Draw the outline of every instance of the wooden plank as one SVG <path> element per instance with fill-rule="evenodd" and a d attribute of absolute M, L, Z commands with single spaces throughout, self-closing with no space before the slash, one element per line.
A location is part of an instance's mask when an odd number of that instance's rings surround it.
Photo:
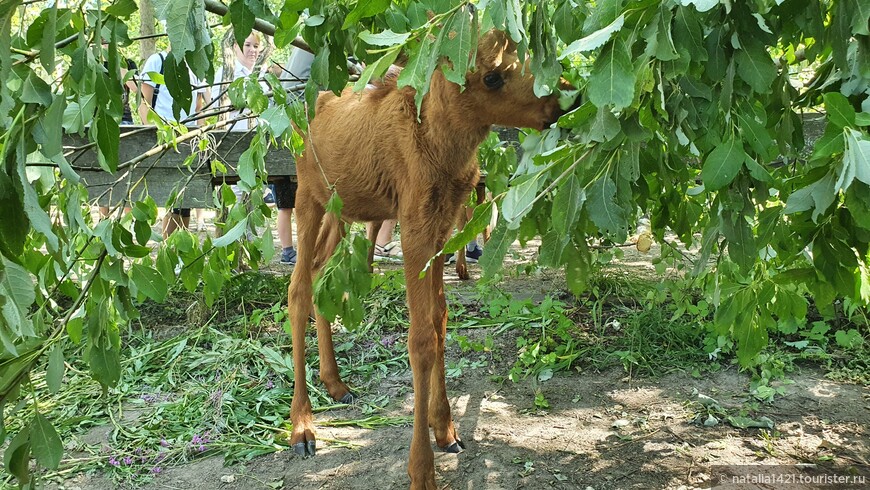
<path fill-rule="evenodd" d="M 72 154 L 67 158 L 82 178 L 91 199 L 102 205 L 114 205 L 121 201 L 130 188 L 130 194 L 135 200 L 149 194 L 162 207 L 173 193 L 178 193 L 178 199 L 173 207 L 208 208 L 215 207 L 212 188 L 224 182 L 232 184 L 238 182 L 237 163 L 241 155 L 250 145 L 254 132 L 211 131 L 207 137 L 211 143 L 206 151 L 200 151 L 198 140 L 179 143 L 176 148 L 140 161 L 130 168 L 123 165 L 154 148 L 157 141 L 156 126 L 122 126 L 119 150 L 119 161 L 122 167 L 113 175 L 100 168 L 94 147 Z M 292 153 L 288 149 L 271 147 L 263 158 L 269 182 L 290 179 L 296 181 L 296 168 Z M 64 135 L 65 149 L 80 148 L 88 145 L 88 138 L 77 135 Z M 517 129 L 498 128 L 502 141 L 517 140 Z M 210 163 L 216 159 L 223 162 L 227 170 L 226 174 L 212 175 Z M 479 186 L 484 186 L 486 176 L 482 174 Z"/>
<path fill-rule="evenodd" d="M 212 188 L 222 182 L 233 183 L 238 182 L 237 165 L 240 156 L 250 145 L 254 132 L 240 132 L 213 131 L 207 136 L 210 143 L 205 151 L 200 150 L 199 140 L 179 143 L 176 148 L 136 163 L 132 169 L 123 167 L 125 163 L 154 148 L 157 140 L 156 126 L 121 126 L 122 135 L 119 147 L 119 161 L 122 167 L 113 175 L 106 172 L 99 166 L 95 149 L 90 148 L 72 155 L 68 158 L 81 176 L 91 199 L 97 199 L 101 205 L 113 204 L 121 201 L 129 185 L 132 197 L 138 197 L 146 193 L 152 196 L 158 204 L 163 205 L 172 193 L 178 192 L 180 200 L 175 207 L 213 207 Z M 295 180 L 296 169 L 292 153 L 287 149 L 271 147 L 264 157 L 265 169 L 271 181 L 290 178 Z M 76 135 L 66 135 L 64 141 L 66 147 L 82 147 L 88 144 L 87 138 Z M 223 162 L 227 169 L 226 174 L 212 175 L 210 164 L 215 159 Z"/>

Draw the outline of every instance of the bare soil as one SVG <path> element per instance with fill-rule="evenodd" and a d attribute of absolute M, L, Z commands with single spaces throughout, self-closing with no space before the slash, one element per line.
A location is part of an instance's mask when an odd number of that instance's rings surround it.
<path fill-rule="evenodd" d="M 511 383 L 502 378 L 517 352 L 509 336 L 496 337 L 496 350 L 501 351 L 501 361 L 482 368 L 465 370 L 462 376 L 447 380 L 454 419 L 468 448 L 460 455 L 435 452 L 437 482 L 442 489 L 498 489 L 505 488 L 608 489 L 711 488 L 714 465 L 758 465 L 818 463 L 819 470 L 842 475 L 850 466 L 864 472 L 870 487 L 870 391 L 869 387 L 829 381 L 817 368 L 806 368 L 789 376 L 794 382 L 771 405 L 754 402 L 748 395 L 750 377 L 733 366 L 700 379 L 679 371 L 656 379 L 630 378 L 622 368 L 560 372 L 546 382 Z M 319 427 L 317 456 L 306 460 L 287 450 L 227 467 L 219 457 L 205 458 L 181 467 L 167 468 L 141 489 L 219 488 L 228 490 L 281 488 L 292 489 L 401 489 L 409 486 L 406 470 L 411 427 L 395 427 L 370 430 L 353 427 Z M 696 402 L 699 393 L 715 398 L 723 408 L 735 411 L 748 408 L 750 417 L 767 416 L 776 424 L 773 430 L 737 429 L 724 422 L 708 428 L 695 421 L 701 407 Z M 506 280 L 503 287 L 516 295 L 535 298 L 564 287 L 560 274 L 540 273 Z M 409 374 L 389 380 L 396 395 L 383 416 L 412 416 L 413 397 Z M 109 489 L 117 485 L 104 475 L 73 476 L 58 487 L 69 489 Z M 317 415 L 317 420 L 361 418 L 363 414 L 353 407 Z M 736 486 L 715 488 L 867 488 L 863 486 Z M 624 265 L 648 275 L 649 264 L 633 256 L 623 259 Z M 539 411 L 533 404 L 536 390 L 541 390 L 551 407 Z M 448 281 L 454 292 L 473 287 L 454 278 Z M 530 252 L 517 250 L 511 261 L 522 262 Z M 350 441 L 356 449 L 337 446 L 329 440 Z M 455 346 L 448 356 L 454 360 L 462 355 Z M 275 273 L 282 267 L 273 263 Z"/>

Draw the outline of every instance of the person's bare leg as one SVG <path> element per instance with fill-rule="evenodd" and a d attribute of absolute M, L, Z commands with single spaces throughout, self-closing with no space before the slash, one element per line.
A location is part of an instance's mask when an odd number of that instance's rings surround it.
<path fill-rule="evenodd" d="M 190 216 L 183 217 L 179 214 L 168 211 L 163 218 L 162 226 L 164 239 L 167 238 L 178 229 L 189 229 Z"/>
<path fill-rule="evenodd" d="M 378 234 L 376 244 L 382 246 L 386 246 L 392 239 L 393 232 L 395 228 L 397 223 L 397 219 L 389 219 L 384 221 Z"/>
<path fill-rule="evenodd" d="M 278 236 L 282 249 L 285 249 L 294 246 L 292 228 L 292 222 L 293 208 L 286 208 L 284 209 L 278 209 L 276 221 L 276 225 Z"/>

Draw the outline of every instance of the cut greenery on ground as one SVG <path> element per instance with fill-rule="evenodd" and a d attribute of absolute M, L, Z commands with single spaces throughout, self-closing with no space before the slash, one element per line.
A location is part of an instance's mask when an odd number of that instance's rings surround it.
<path fill-rule="evenodd" d="M 165 471 L 210 456 L 221 456 L 227 465 L 286 449 L 293 371 L 285 309 L 287 277 L 250 272 L 234 279 L 213 309 L 206 310 L 201 295 L 175 291 L 166 305 L 145 304 L 141 316 L 125 334 L 124 372 L 119 386 L 104 393 L 81 365 L 67 364 L 63 385 L 54 395 L 49 392 L 44 371 L 32 376 L 40 412 L 54 422 L 66 450 L 58 470 L 40 477 L 51 481 L 97 471 L 118 482 L 143 484 Z M 534 290 L 465 283 L 452 287 L 447 362 L 448 384 L 480 375 L 499 385 L 531 385 L 526 408 L 530 414 L 551 408 L 546 384 L 561 371 L 601 372 L 618 366 L 628 378 L 655 379 L 675 373 L 699 379 L 735 366 L 732 344 L 716 332 L 709 305 L 688 295 L 676 299 L 664 294 L 661 282 L 630 276 L 618 268 L 608 268 L 593 275 L 589 294 L 578 300 L 558 290 L 542 294 Z M 376 276 L 365 303 L 367 314 L 362 326 L 336 336 L 336 351 L 342 375 L 363 398 L 347 419 L 347 406 L 334 403 L 319 383 L 313 330 L 308 337 L 308 386 L 315 412 L 336 411 L 340 416 L 319 416 L 320 427 L 352 426 L 369 429 L 410 425 L 411 417 L 394 413 L 395 405 L 412 393 L 406 345 L 407 323 L 402 272 L 393 270 Z M 831 379 L 867 385 L 870 375 L 866 317 L 852 314 L 854 320 L 818 321 L 773 338 L 752 375 L 745 404 L 729 407 L 704 394 L 688 401 L 693 420 L 700 424 L 730 423 L 733 427 L 774 429 L 769 419 L 757 416 L 760 404 L 773 403 L 787 390 L 790 373 L 802 365 L 818 365 Z M 8 430 L 15 431 L 33 416 L 34 405 L 24 403 L 7 409 Z M 511 285 L 545 273 L 526 264 L 505 280 Z M 360 449 L 361 442 L 320 437 L 321 445 Z"/>

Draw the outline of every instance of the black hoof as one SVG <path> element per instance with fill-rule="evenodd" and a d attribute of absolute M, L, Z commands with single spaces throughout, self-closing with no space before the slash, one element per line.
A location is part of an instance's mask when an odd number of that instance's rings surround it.
<path fill-rule="evenodd" d="M 352 404 L 356 401 L 356 396 L 351 392 L 347 392 L 339 401 L 340 403 L 347 404 Z"/>
<path fill-rule="evenodd" d="M 293 448 L 296 455 L 302 456 L 306 456 L 306 446 L 304 442 L 300 442 L 293 445 Z"/>
<path fill-rule="evenodd" d="M 443 448 L 442 448 L 444 452 L 457 454 L 462 452 L 465 448 L 465 444 L 458 440 L 453 443 Z"/>
<path fill-rule="evenodd" d="M 307 443 L 303 442 L 297 443 L 293 445 L 294 453 L 305 458 L 316 455 L 316 441 L 308 441 Z"/>

